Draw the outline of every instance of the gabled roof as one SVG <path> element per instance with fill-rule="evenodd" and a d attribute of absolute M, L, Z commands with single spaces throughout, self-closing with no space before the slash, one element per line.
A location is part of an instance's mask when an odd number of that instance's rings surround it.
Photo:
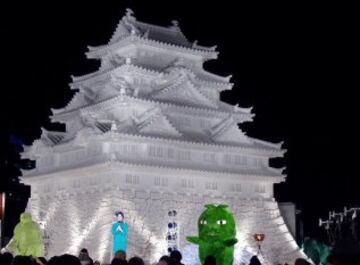
<path fill-rule="evenodd" d="M 160 108 L 155 107 L 150 110 L 143 113 L 138 117 L 135 117 L 134 120 L 140 134 L 151 135 L 166 137 L 181 137 L 182 135 L 170 122 L 165 115 L 161 112 Z"/>
<path fill-rule="evenodd" d="M 174 44 L 186 47 L 191 47 L 192 43 L 189 42 L 181 31 L 178 25 L 178 21 L 172 21 L 172 26 L 168 27 L 164 27 L 156 25 L 149 24 L 142 22 L 136 20 L 131 9 L 126 9 L 126 14 L 120 21 L 109 42 L 109 44 L 115 43 L 125 36 L 131 34 L 136 34 L 140 35 L 145 36 L 150 39 L 158 40 L 163 42 L 168 43 Z"/>
<path fill-rule="evenodd" d="M 125 37 L 117 42 L 113 44 L 104 45 L 96 47 L 88 46 L 88 50 L 89 50 L 86 54 L 87 58 L 92 59 L 99 59 L 107 55 L 113 51 L 131 45 L 137 44 L 144 45 L 158 49 L 162 49 L 168 51 L 172 51 L 185 54 L 191 54 L 196 56 L 200 56 L 207 60 L 210 59 L 216 59 L 218 55 L 218 52 L 212 50 L 208 50 L 200 49 L 196 46 L 197 47 L 189 47 L 181 46 L 156 40 L 150 39 L 140 36 L 130 35 Z"/>
<path fill-rule="evenodd" d="M 147 75 L 151 76 L 158 77 L 159 75 L 166 76 L 170 75 L 174 68 L 166 72 L 159 71 L 152 69 L 147 68 L 143 66 L 132 63 L 128 64 L 122 64 L 115 68 L 102 71 L 97 71 L 86 75 L 80 76 L 71 76 L 73 82 L 69 84 L 71 89 L 77 89 L 83 85 L 87 86 L 92 84 L 100 80 L 104 80 L 111 77 L 112 74 L 117 73 L 133 72 L 138 73 L 143 75 Z M 195 82 L 210 88 L 214 88 L 220 91 L 225 90 L 229 90 L 233 87 L 233 83 L 229 83 L 228 77 L 224 77 L 217 75 L 213 74 L 206 76 L 203 73 L 208 73 L 204 70 L 201 76 L 205 78 L 199 78 L 198 74 L 194 73 L 191 69 L 182 67 L 184 68 L 182 69 L 192 75 Z"/>
<path fill-rule="evenodd" d="M 78 115 L 79 111 L 95 111 L 102 108 L 107 107 L 118 104 L 119 102 L 128 101 L 131 103 L 152 104 L 156 104 L 162 108 L 170 108 L 179 111 L 183 113 L 195 113 L 203 115 L 210 115 L 216 117 L 222 117 L 229 114 L 229 110 L 216 109 L 198 106 L 187 106 L 183 104 L 179 104 L 168 102 L 162 102 L 157 100 L 135 97 L 128 95 L 120 95 L 115 97 L 95 104 L 91 104 L 80 106 L 75 109 L 70 109 L 66 107 L 58 110 L 52 109 L 54 115 L 50 117 L 53 122 L 63 122 L 67 120 L 66 116 Z M 238 123 L 246 121 L 252 121 L 253 114 L 252 114 L 247 111 L 237 111 L 234 108 L 233 117 Z"/>
<path fill-rule="evenodd" d="M 87 54 L 89 58 L 97 58 L 106 54 L 105 51 L 118 46 L 118 44 L 129 37 L 133 37 L 132 40 L 142 41 L 149 40 L 148 44 L 167 44 L 174 47 L 183 48 L 183 51 L 194 52 L 196 51 L 206 53 L 215 54 L 211 57 L 216 59 L 217 52 L 215 52 L 216 46 L 210 47 L 205 47 L 198 45 L 196 41 L 192 43 L 187 40 L 180 28 L 177 21 L 172 21 L 172 26 L 166 27 L 146 23 L 135 20 L 137 19 L 133 15 L 133 10 L 127 9 L 126 15 L 121 19 L 108 44 L 95 47 L 88 47 L 89 51 Z"/>
<path fill-rule="evenodd" d="M 152 98 L 168 102 L 174 102 L 180 104 L 185 104 L 191 106 L 198 107 L 198 106 L 202 107 L 213 108 L 217 109 L 218 108 L 217 104 L 202 93 L 197 88 L 189 78 L 185 74 L 184 76 L 179 77 L 177 81 L 173 84 L 158 91 L 151 95 Z"/>

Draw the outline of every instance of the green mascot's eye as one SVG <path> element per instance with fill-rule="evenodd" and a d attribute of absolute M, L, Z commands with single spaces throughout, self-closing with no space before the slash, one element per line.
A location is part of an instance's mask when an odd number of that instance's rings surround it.
<path fill-rule="evenodd" d="M 217 223 L 219 225 L 225 225 L 227 223 L 226 220 L 218 220 Z"/>

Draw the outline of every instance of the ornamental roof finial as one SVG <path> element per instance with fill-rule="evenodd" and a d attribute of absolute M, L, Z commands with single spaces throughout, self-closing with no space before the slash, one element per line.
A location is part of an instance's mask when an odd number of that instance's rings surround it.
<path fill-rule="evenodd" d="M 144 38 L 148 38 L 150 32 L 149 28 L 142 36 Z"/>
<path fill-rule="evenodd" d="M 169 27 L 176 30 L 179 30 L 179 22 L 177 20 L 173 20 L 171 21 L 172 25 Z"/>
<path fill-rule="evenodd" d="M 111 126 L 110 130 L 113 131 L 117 131 L 117 126 L 114 120 L 111 122 Z"/>
<path fill-rule="evenodd" d="M 171 22 L 174 27 L 178 27 L 179 26 L 179 22 L 176 20 L 172 20 Z"/>
<path fill-rule="evenodd" d="M 239 105 L 237 102 L 234 106 L 234 112 L 238 112 L 240 110 Z"/>
<path fill-rule="evenodd" d="M 126 8 L 126 15 L 125 15 L 127 19 L 131 20 L 135 20 L 135 17 L 133 16 L 134 14 L 133 10 L 129 8 Z"/>

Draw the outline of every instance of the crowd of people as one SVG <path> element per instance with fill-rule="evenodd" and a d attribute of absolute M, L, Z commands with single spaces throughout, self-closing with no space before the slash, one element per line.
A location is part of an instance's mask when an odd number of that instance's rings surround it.
<path fill-rule="evenodd" d="M 60 256 L 55 256 L 47 260 L 43 257 L 19 256 L 14 256 L 8 252 L 0 255 L 0 265 L 101 265 L 100 261 L 94 261 L 90 256 L 87 249 L 83 248 L 77 257 L 69 254 L 65 254 Z M 128 260 L 125 252 L 120 250 L 114 256 L 110 265 L 146 265 L 143 259 L 137 256 L 132 257 Z M 174 250 L 169 255 L 165 255 L 160 258 L 156 265 L 185 265 L 181 262 L 182 258 L 182 255 L 180 251 Z M 327 265 L 360 265 L 360 263 L 350 263 L 352 264 L 342 262 L 339 258 L 331 254 L 327 259 L 328 261 Z M 203 265 L 217 265 L 216 260 L 214 256 L 207 256 Z M 248 265 L 262 265 L 257 256 L 253 256 L 250 260 Z M 293 265 L 310 265 L 312 264 L 304 259 L 298 258 Z M 292 265 L 286 263 L 283 265 Z"/>

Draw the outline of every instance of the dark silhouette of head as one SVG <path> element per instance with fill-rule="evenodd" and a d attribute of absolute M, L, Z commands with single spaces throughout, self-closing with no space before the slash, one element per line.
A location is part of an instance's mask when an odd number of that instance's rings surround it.
<path fill-rule="evenodd" d="M 182 256 L 181 252 L 177 250 L 173 250 L 170 254 L 170 258 L 176 263 L 180 263 L 182 258 Z"/>
<path fill-rule="evenodd" d="M 261 265 L 261 264 L 257 256 L 255 254 L 250 260 L 250 261 L 249 265 Z"/>
<path fill-rule="evenodd" d="M 57 265 L 81 265 L 80 260 L 75 256 L 69 254 L 66 254 L 59 256 L 55 263 Z"/>
<path fill-rule="evenodd" d="M 80 251 L 80 253 L 88 254 L 88 250 L 86 248 L 82 248 Z"/>
<path fill-rule="evenodd" d="M 166 255 L 162 256 L 159 260 L 159 264 L 164 265 L 171 265 L 172 263 L 172 261 L 170 257 Z"/>
<path fill-rule="evenodd" d="M 16 256 L 13 260 L 13 261 L 12 265 L 33 265 L 33 262 L 31 257 L 29 256 Z"/>
<path fill-rule="evenodd" d="M 59 258 L 59 256 L 54 256 L 52 257 L 51 257 L 47 263 L 47 265 L 55 265 L 58 263 L 56 263 Z"/>
<path fill-rule="evenodd" d="M 295 265 L 311 265 L 309 262 L 302 258 L 299 258 L 295 260 Z"/>
<path fill-rule="evenodd" d="M 111 263 L 111 265 L 126 265 L 128 264 L 126 260 L 115 258 L 114 258 Z"/>
<path fill-rule="evenodd" d="M 135 256 L 135 257 L 130 258 L 128 262 L 128 265 L 144 265 L 144 261 L 139 257 Z"/>
<path fill-rule="evenodd" d="M 82 248 L 80 252 L 78 257 L 80 261 L 82 264 L 83 265 L 92 265 L 93 263 L 92 259 L 90 257 L 87 249 L 86 248 Z"/>

